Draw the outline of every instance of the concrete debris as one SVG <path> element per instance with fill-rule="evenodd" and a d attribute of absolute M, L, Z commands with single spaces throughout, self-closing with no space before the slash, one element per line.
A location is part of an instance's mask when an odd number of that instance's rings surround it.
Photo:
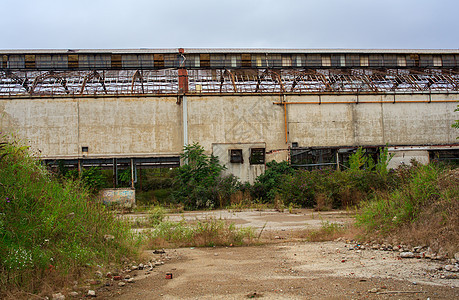
<path fill-rule="evenodd" d="M 401 252 L 400 255 L 401 258 L 413 258 L 415 257 L 413 252 Z"/>
<path fill-rule="evenodd" d="M 455 265 L 447 265 L 443 268 L 447 271 L 452 272 L 459 272 L 459 268 Z"/>
<path fill-rule="evenodd" d="M 57 294 L 52 294 L 52 299 L 55 300 L 64 300 L 65 298 L 65 296 L 61 293 L 55 293 Z"/>

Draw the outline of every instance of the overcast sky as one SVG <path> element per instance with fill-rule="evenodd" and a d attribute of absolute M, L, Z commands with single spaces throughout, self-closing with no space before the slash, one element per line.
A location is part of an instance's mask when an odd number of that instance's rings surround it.
<path fill-rule="evenodd" d="M 230 0 L 165 0 L 161 1 L 135 0 L 0 0 L 0 49 L 93 49 L 154 48 L 354 48 L 438 49 L 442 48 L 459 49 L 459 0 L 275 0 Z"/>

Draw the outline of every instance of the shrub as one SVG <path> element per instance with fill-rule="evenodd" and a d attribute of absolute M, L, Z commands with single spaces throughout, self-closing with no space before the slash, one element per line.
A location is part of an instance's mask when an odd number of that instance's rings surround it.
<path fill-rule="evenodd" d="M 0 137 L 1 144 L 0 155 L 0 254 L 0 294 L 7 289 L 17 289 L 36 293 L 45 283 L 57 277 L 72 280 L 78 279 L 96 265 L 106 265 L 110 262 L 118 261 L 121 257 L 133 254 L 133 247 L 134 240 L 126 224 L 119 221 L 99 203 L 95 203 L 88 188 L 79 181 L 68 180 L 61 182 L 52 177 L 38 161 L 29 156 L 27 149 L 14 142 L 8 142 L 4 137 Z M 53 286 L 59 284 L 53 281 Z"/>
<path fill-rule="evenodd" d="M 272 203 L 274 201 L 276 194 L 278 194 L 282 185 L 284 181 L 284 175 L 292 175 L 295 170 L 290 166 L 288 162 L 284 161 L 279 163 L 274 160 L 266 164 L 266 171 L 257 178 L 251 189 L 251 193 L 253 198 L 262 200 L 264 203 L 268 202 Z"/>
<path fill-rule="evenodd" d="M 196 143 L 194 144 L 185 146 L 183 154 L 181 156 L 186 163 L 174 171 L 176 172 L 173 185 L 174 189 L 172 194 L 175 201 L 184 204 L 185 208 L 190 209 L 197 209 L 204 208 L 211 209 L 220 205 L 224 205 L 230 201 L 230 195 L 238 189 L 239 183 L 233 175 L 223 177 L 221 173 L 226 168 L 219 164 L 217 157 L 211 155 L 210 157 L 204 154 L 204 148 Z"/>
<path fill-rule="evenodd" d="M 76 180 L 80 181 L 85 187 L 93 193 L 95 193 L 101 189 L 105 184 L 106 180 L 100 168 L 96 167 L 91 167 L 89 168 L 83 168 L 79 173 L 77 169 L 68 170 L 64 175 L 67 179 Z"/>
<path fill-rule="evenodd" d="M 424 166 L 420 165 L 410 169 L 409 177 L 406 173 L 406 169 L 402 167 L 402 174 L 408 178 L 404 178 L 405 183 L 399 188 L 391 192 L 384 193 L 384 192 L 377 193 L 374 198 L 363 203 L 361 212 L 357 217 L 358 224 L 364 227 L 368 230 L 381 230 L 387 232 L 404 223 L 415 221 L 425 205 L 436 200 L 440 196 L 437 180 L 442 171 L 440 167 L 432 164 Z"/>

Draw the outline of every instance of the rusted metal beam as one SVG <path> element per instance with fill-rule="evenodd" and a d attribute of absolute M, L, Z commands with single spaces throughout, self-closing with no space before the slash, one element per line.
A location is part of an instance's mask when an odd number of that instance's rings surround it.
<path fill-rule="evenodd" d="M 288 69 L 272 70 L 267 68 L 263 70 L 191 70 L 187 75 L 189 83 L 193 85 L 200 85 L 199 94 L 209 94 L 213 93 L 226 94 L 272 93 L 277 94 L 289 93 L 293 94 L 324 93 L 334 94 L 349 93 L 378 93 L 382 94 L 386 92 L 427 92 L 431 91 L 457 92 L 459 88 L 459 74 L 453 70 L 445 71 L 428 70 L 424 71 L 405 69 L 377 70 L 365 69 L 340 70 L 334 69 L 310 69 L 298 70 Z M 178 94 L 181 88 L 185 93 L 194 93 L 198 91 L 184 90 L 177 75 L 179 69 L 163 69 L 161 70 L 111 70 L 102 74 L 95 70 L 90 72 L 84 71 L 47 72 L 43 71 L 21 71 L 15 72 L 2 70 L 0 74 L 0 96 L 5 97 L 16 95 L 31 96 L 35 94 L 53 96 L 75 94 L 83 95 L 88 88 L 89 83 L 102 85 L 102 89 L 94 88 L 94 95 L 129 95 L 136 92 L 136 84 L 140 82 L 142 94 Z"/>
<path fill-rule="evenodd" d="M 107 90 L 105 85 L 104 80 L 97 71 L 94 71 L 85 76 L 80 90 L 80 95 L 83 94 L 85 88 L 88 81 L 92 80 L 93 78 L 97 78 L 99 82 L 102 86 L 105 93 L 106 94 L 107 94 Z"/>
<path fill-rule="evenodd" d="M 238 90 L 235 82 L 235 78 L 233 73 L 227 69 L 226 69 L 224 74 L 228 74 L 229 75 L 233 86 L 234 92 L 236 92 L 237 94 Z"/>
<path fill-rule="evenodd" d="M 134 94 L 134 87 L 136 79 L 137 77 L 140 81 L 142 90 L 142 94 L 146 93 L 144 92 L 143 77 L 139 70 L 136 70 L 136 71 L 132 77 L 131 90 L 131 94 Z"/>

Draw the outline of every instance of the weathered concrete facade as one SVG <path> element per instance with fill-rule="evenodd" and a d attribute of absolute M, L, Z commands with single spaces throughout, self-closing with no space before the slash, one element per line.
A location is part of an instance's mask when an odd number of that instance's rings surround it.
<path fill-rule="evenodd" d="M 450 126 L 456 118 L 454 111 L 459 97 L 457 93 L 415 94 L 371 95 L 263 95 L 187 96 L 187 115 L 188 143 L 199 142 L 210 154 L 215 144 L 262 143 L 266 148 L 266 160 L 284 160 L 288 158 L 288 149 L 293 141 L 301 147 L 332 147 L 388 145 L 392 146 L 413 145 L 444 145 L 457 144 L 458 131 Z M 175 96 L 140 96 L 139 97 L 21 98 L 0 98 L 0 126 L 3 132 L 11 132 L 29 143 L 35 151 L 39 149 L 41 158 L 52 159 L 115 157 L 132 157 L 178 155 L 183 148 L 183 106 Z M 87 147 L 87 152 L 82 152 L 83 147 Z"/>

